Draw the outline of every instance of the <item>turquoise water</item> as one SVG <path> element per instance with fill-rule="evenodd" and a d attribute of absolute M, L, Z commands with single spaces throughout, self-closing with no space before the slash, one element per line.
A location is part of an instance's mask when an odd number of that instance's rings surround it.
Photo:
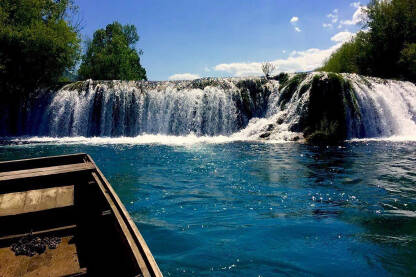
<path fill-rule="evenodd" d="M 185 145 L 92 144 L 62 143 L 7 145 L 0 146 L 0 160 L 82 152 L 89 153 L 114 187 L 141 231 L 165 276 L 367 276 L 416 275 L 416 143 L 412 142 L 350 142 L 341 147 L 315 147 L 296 143 L 280 144 L 267 144 L 239 142 L 218 144 L 200 143 Z"/>

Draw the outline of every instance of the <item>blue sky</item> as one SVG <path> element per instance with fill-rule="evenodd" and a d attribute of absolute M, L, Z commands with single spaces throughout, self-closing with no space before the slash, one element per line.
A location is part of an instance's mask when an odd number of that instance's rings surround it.
<path fill-rule="evenodd" d="M 149 80 L 186 79 L 213 76 L 236 76 L 259 75 L 261 62 L 270 61 L 279 67 L 277 71 L 307 71 L 317 67 L 334 50 L 360 28 L 358 21 L 362 15 L 362 6 L 367 4 L 368 0 L 358 2 L 351 0 L 199 0 L 75 0 L 76 4 L 80 7 L 80 14 L 83 24 L 82 36 L 91 38 L 94 31 L 116 20 L 123 24 L 133 24 L 137 27 L 140 37 L 137 48 L 143 49 L 142 64 L 146 69 Z"/>

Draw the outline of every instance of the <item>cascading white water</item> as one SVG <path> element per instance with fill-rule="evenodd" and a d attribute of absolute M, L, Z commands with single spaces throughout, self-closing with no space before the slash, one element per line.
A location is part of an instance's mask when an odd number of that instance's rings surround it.
<path fill-rule="evenodd" d="M 89 80 L 82 89 L 69 85 L 56 92 L 41 117 L 37 116 L 37 122 L 32 121 L 34 110 L 29 114 L 28 121 L 30 126 L 48 126 L 42 135 L 61 137 L 66 136 L 99 136 L 103 137 L 134 136 L 145 134 L 181 135 L 195 134 L 199 136 L 206 135 L 210 136 L 225 135 L 230 135 L 245 126 L 250 118 L 242 112 L 241 107 L 245 101 L 254 107 L 255 105 L 249 94 L 246 100 L 242 99 L 241 91 L 237 87 L 239 79 L 225 79 L 218 82 L 218 86 L 208 85 L 202 88 L 195 88 L 184 82 L 155 82 L 143 83 L 114 81 L 95 83 Z M 269 89 L 276 89 L 269 85 Z M 37 135 L 37 129 L 33 135 Z"/>
<path fill-rule="evenodd" d="M 292 127 L 299 122 L 301 114 L 305 111 L 309 98 L 309 89 L 303 93 L 301 89 L 304 85 L 310 84 L 315 74 L 309 74 L 299 84 L 297 88 L 286 105 L 282 105 L 280 99 L 281 101 L 282 92 L 285 88 L 279 86 L 279 90 L 274 90 L 270 95 L 266 115 L 264 118 L 255 118 L 251 119 L 247 127 L 235 134 L 234 137 L 250 139 L 252 140 L 265 139 L 269 141 L 292 141 L 300 139 L 303 137 L 303 133 L 291 131 Z M 288 76 L 291 78 L 295 77 L 295 73 Z"/>
<path fill-rule="evenodd" d="M 356 99 L 360 117 L 356 118 L 351 117 L 351 112 L 347 113 L 347 138 L 351 139 L 356 138 L 389 138 L 394 137 L 398 139 L 412 140 L 416 140 L 416 85 L 412 83 L 408 82 L 381 79 L 361 76 L 356 74 L 342 74 L 343 78 L 351 83 L 353 87 L 353 93 Z M 301 133 L 290 131 L 292 126 L 296 125 L 299 122 L 301 114 L 308 109 L 307 105 L 309 100 L 310 90 L 305 93 L 301 93 L 301 88 L 306 85 L 312 82 L 313 77 L 318 76 L 322 78 L 326 78 L 328 74 L 316 73 L 310 73 L 299 85 L 288 103 L 283 109 L 278 105 L 281 95 L 281 91 L 270 94 L 268 109 L 266 117 L 261 119 L 255 118 L 251 120 L 247 127 L 239 132 L 238 136 L 252 139 L 256 139 L 264 137 L 268 140 L 273 140 L 277 141 L 286 140 L 296 140 L 302 137 Z"/>
<path fill-rule="evenodd" d="M 376 78 L 362 77 L 355 74 L 345 74 L 344 78 L 350 80 L 353 86 L 357 100 L 360 113 L 360 120 L 356 120 L 348 131 L 349 138 L 363 138 L 386 137 L 396 136 L 403 137 L 412 137 L 416 138 L 416 87 L 413 83 L 380 79 Z"/>
<path fill-rule="evenodd" d="M 329 76 L 322 73 L 310 73 L 303 76 L 290 96 L 283 96 L 286 88 L 281 86 L 278 81 L 259 78 L 241 78 L 207 79 L 199 81 L 165 82 L 128 82 L 114 81 L 108 82 L 88 81 L 66 86 L 54 93 L 46 93 L 44 97 L 39 96 L 32 104 L 20 135 L 54 137 L 131 137 L 153 135 L 184 137 L 188 135 L 191 142 L 199 137 L 204 141 L 210 141 L 209 137 L 218 137 L 220 141 L 247 140 L 290 141 L 302 139 L 303 135 L 299 123 L 302 116 L 308 112 L 311 83 L 315 76 L 324 79 Z M 353 74 L 342 74 L 343 78 L 352 84 L 357 106 L 358 114 L 353 117 L 351 111 L 347 113 L 347 138 L 412 137 L 416 139 L 416 86 L 412 83 L 365 77 Z M 290 74 L 288 78 L 294 78 L 297 74 Z"/>

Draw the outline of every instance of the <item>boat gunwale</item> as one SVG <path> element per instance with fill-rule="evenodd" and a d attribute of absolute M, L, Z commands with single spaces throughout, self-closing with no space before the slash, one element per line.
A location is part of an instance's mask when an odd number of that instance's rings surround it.
<path fill-rule="evenodd" d="M 0 173 L 6 173 L 13 170 L 3 170 L 14 165 L 20 165 L 21 170 L 34 169 L 45 167 L 51 167 L 51 165 L 46 165 L 48 162 L 61 164 L 63 160 L 65 164 L 71 164 L 66 158 L 76 159 L 79 158 L 85 163 L 90 163 L 94 167 L 90 172 L 95 181 L 100 188 L 111 208 L 115 207 L 114 217 L 118 223 L 121 232 L 126 240 L 138 266 L 142 272 L 143 276 L 154 276 L 156 277 L 163 276 L 149 248 L 133 220 L 111 185 L 94 162 L 91 156 L 85 153 L 76 153 L 78 154 L 62 155 L 46 157 L 41 157 L 30 159 L 25 159 L 6 161 L 0 162 Z M 30 166 L 32 162 L 44 162 L 43 166 L 37 167 Z M 138 251 L 140 257 L 136 256 L 134 251 Z M 101 189 L 99 182 L 101 182 L 103 189 Z M 107 199 L 106 195 L 107 193 L 110 199 Z M 123 223 L 127 229 L 122 227 Z M 130 243 L 132 238 L 134 243 Z M 37 176 L 41 178 L 46 176 Z M 4 191 L 0 191 L 0 193 L 4 193 Z"/>

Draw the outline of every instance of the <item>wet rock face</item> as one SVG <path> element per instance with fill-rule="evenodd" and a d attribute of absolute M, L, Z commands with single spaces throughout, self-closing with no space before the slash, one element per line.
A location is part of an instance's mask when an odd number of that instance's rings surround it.
<path fill-rule="evenodd" d="M 45 252 L 47 248 L 50 249 L 56 249 L 61 242 L 61 238 L 55 237 L 34 237 L 29 235 L 20 239 L 18 242 L 11 245 L 11 249 L 15 254 L 17 256 L 22 255 L 29 256 L 33 256 L 37 254 L 41 254 Z"/>
<path fill-rule="evenodd" d="M 308 112 L 303 115 L 301 121 L 304 127 L 303 131 L 306 139 L 310 142 L 315 144 L 318 142 L 328 143 L 333 144 L 345 140 L 347 136 L 346 115 L 347 108 L 346 105 L 345 96 L 349 89 L 349 83 L 343 79 L 341 75 L 335 74 L 329 74 L 325 76 L 315 76 L 312 81 L 309 100 L 309 105 Z"/>
<path fill-rule="evenodd" d="M 354 91 L 350 80 L 351 76 L 344 76 L 340 74 L 324 73 L 302 73 L 298 74 L 281 74 L 276 77 L 280 84 L 279 93 L 276 98 L 273 109 L 269 103 L 269 109 L 275 110 L 275 115 L 271 116 L 271 122 L 261 130 L 259 138 L 264 140 L 279 139 L 285 133 L 284 140 L 290 140 L 295 141 L 303 139 L 312 144 L 337 144 L 348 138 L 349 128 L 348 121 L 358 122 L 360 117 L 359 110 Z"/>

